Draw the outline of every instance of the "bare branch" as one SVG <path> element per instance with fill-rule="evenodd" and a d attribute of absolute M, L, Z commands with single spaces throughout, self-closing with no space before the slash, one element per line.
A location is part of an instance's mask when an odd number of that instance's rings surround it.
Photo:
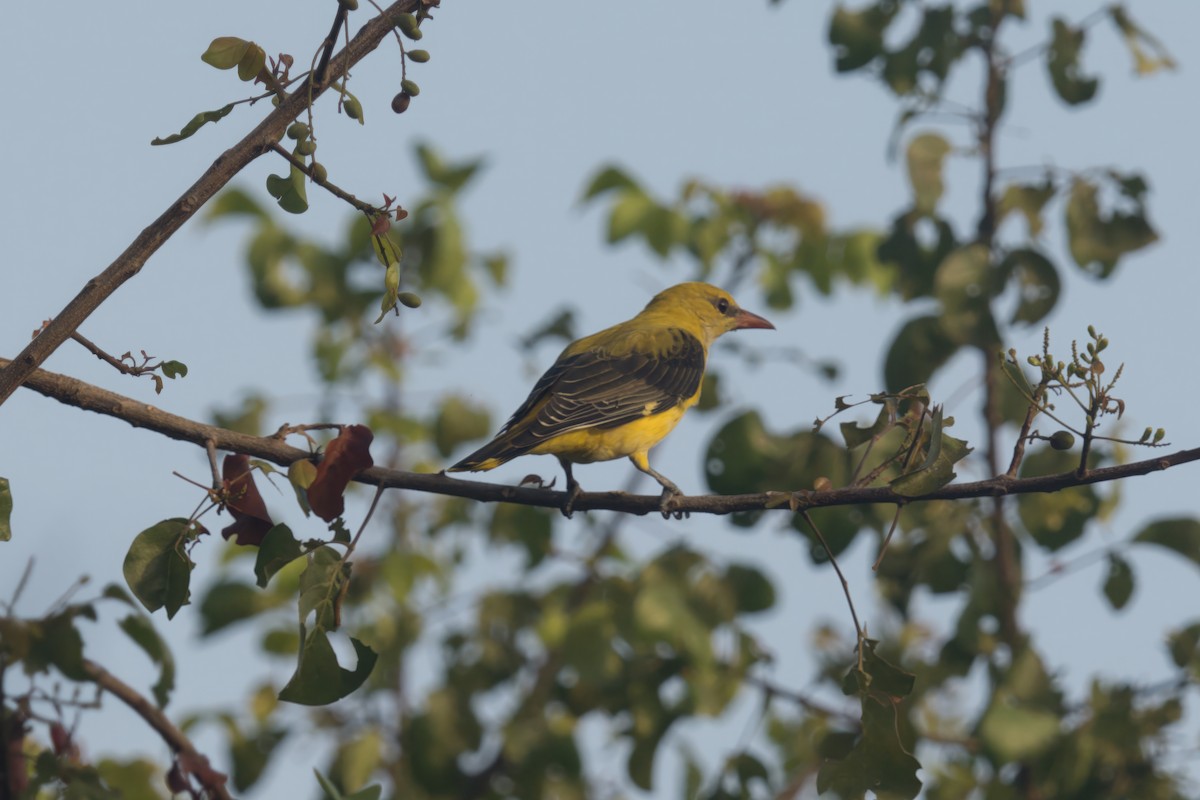
<path fill-rule="evenodd" d="M 306 106 L 330 86 L 328 79 L 311 86 L 307 81 L 261 121 L 251 132 L 215 160 L 212 165 L 102 272 L 90 280 L 41 333 L 10 363 L 0 370 L 0 404 L 4 403 L 11 395 L 82 323 L 94 311 L 126 281 L 138 274 L 147 261 L 172 235 L 237 174 L 283 136 L 286 127 L 303 112 Z M 331 62 L 331 74 L 340 75 L 376 48 L 402 15 L 417 9 L 420 0 L 398 0 L 367 24 Z"/>
<path fill-rule="evenodd" d="M 1023 478 L 1002 475 L 969 483 L 950 484 L 916 499 L 898 494 L 887 487 L 849 487 L 817 492 L 785 490 L 751 494 L 688 496 L 678 498 L 678 509 L 691 513 L 725 514 L 793 507 L 798 511 L 812 508 L 868 504 L 896 505 L 935 500 L 954 500 L 1049 492 L 1143 475 L 1200 460 L 1200 448 L 1192 448 L 1132 463 L 1091 470 L 1082 478 L 1073 472 Z M 66 376 L 36 369 L 25 383 L 26 388 L 74 407 L 114 417 L 172 438 L 204 447 L 209 439 L 220 449 L 241 453 L 286 466 L 298 460 L 313 457 L 313 453 L 292 446 L 274 437 L 258 437 L 200 423 Z M 364 484 L 462 497 L 485 502 L 502 502 L 561 509 L 566 493 L 553 490 L 455 479 L 442 474 L 414 473 L 374 466 L 354 478 Z M 633 495 L 614 490 L 610 492 L 583 492 L 575 503 L 576 510 L 609 510 L 642 515 L 660 512 L 660 495 Z M 0 357 L 0 369 L 13 362 Z"/>

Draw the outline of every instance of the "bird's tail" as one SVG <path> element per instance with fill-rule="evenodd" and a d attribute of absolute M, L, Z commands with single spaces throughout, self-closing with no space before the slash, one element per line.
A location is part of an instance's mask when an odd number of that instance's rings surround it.
<path fill-rule="evenodd" d="M 521 455 L 525 454 L 526 450 L 514 446 L 509 438 L 505 436 L 500 436 L 445 470 L 448 472 L 477 471 L 487 471 L 499 466 Z"/>

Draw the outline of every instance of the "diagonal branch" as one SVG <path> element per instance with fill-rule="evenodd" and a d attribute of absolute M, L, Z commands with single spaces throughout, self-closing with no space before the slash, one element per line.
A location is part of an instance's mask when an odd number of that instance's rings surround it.
<path fill-rule="evenodd" d="M 106 300 L 126 281 L 138 274 L 147 261 L 172 235 L 237 174 L 281 138 L 287 126 L 317 97 L 329 87 L 327 79 L 312 86 L 306 80 L 245 137 L 218 157 L 206 171 L 126 248 L 103 272 L 91 279 L 54 319 L 13 361 L 0 371 L 0 405 Z M 332 61 L 331 75 L 340 75 L 376 48 L 402 15 L 416 9 L 421 0 L 398 0 L 369 22 Z"/>
<path fill-rule="evenodd" d="M 83 665 L 88 677 L 104 690 L 114 695 L 145 720 L 148 725 L 169 745 L 185 767 L 186 773 L 196 778 L 212 798 L 220 800 L 231 800 L 232 797 L 226 787 L 227 776 L 210 767 L 207 757 L 197 751 L 190 739 L 151 701 L 95 662 L 85 659 Z"/>
<path fill-rule="evenodd" d="M 949 484 L 918 498 L 899 495 L 888 487 L 850 487 L 817 492 L 793 490 L 736 495 L 683 496 L 678 499 L 679 510 L 691 513 L 727 514 L 737 512 L 779 509 L 799 511 L 812 508 L 867 504 L 899 504 L 935 500 L 954 500 L 1056 492 L 1068 488 L 1140 476 L 1200 460 L 1200 448 L 1192 448 L 1141 461 L 1091 470 L 1082 477 L 1073 472 L 1017 479 L 1004 473 L 982 481 Z M 61 374 L 38 369 L 29 376 L 25 387 L 62 403 L 120 419 L 132 425 L 205 448 L 210 440 L 215 447 L 260 458 L 283 466 L 314 456 L 311 452 L 289 445 L 279 438 L 252 436 L 191 420 Z M 354 478 L 364 484 L 462 497 L 485 502 L 503 502 L 560 509 L 567 493 L 552 490 L 455 479 L 442 474 L 414 473 L 374 466 Z M 607 510 L 638 514 L 660 513 L 661 498 L 657 495 L 633 495 L 618 491 L 582 493 L 575 504 L 575 510 Z M 0 357 L 0 369 L 13 362 Z"/>

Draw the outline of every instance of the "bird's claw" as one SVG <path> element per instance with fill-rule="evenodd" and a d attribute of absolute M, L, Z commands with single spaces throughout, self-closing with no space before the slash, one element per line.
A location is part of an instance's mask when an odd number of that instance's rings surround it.
<path fill-rule="evenodd" d="M 686 518 L 690 518 L 690 512 L 678 509 L 679 500 L 685 496 L 677 489 L 664 488 L 660 498 L 660 511 L 665 519 L 669 519 L 673 516 L 677 521 Z"/>
<path fill-rule="evenodd" d="M 574 504 L 583 493 L 581 486 L 577 483 L 571 482 L 566 491 L 567 497 L 561 509 L 563 515 L 569 519 L 573 516 Z"/>

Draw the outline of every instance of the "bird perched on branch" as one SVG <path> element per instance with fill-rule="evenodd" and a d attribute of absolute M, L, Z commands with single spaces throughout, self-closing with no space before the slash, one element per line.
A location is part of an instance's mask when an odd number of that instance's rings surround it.
<path fill-rule="evenodd" d="M 699 397 L 709 345 L 727 331 L 750 328 L 775 328 L 768 320 L 740 308 L 726 291 L 706 283 L 686 282 L 658 293 L 637 316 L 569 345 L 535 385 L 530 394 L 491 442 L 447 469 L 451 472 L 490 470 L 526 453 L 556 455 L 566 473 L 568 498 L 562 510 L 568 517 L 581 490 L 572 473 L 571 465 L 628 457 L 639 470 L 653 477 L 663 488 L 660 507 L 665 517 L 671 512 L 674 498 L 683 494 L 676 485 L 649 465 L 648 451 L 667 435 Z"/>

